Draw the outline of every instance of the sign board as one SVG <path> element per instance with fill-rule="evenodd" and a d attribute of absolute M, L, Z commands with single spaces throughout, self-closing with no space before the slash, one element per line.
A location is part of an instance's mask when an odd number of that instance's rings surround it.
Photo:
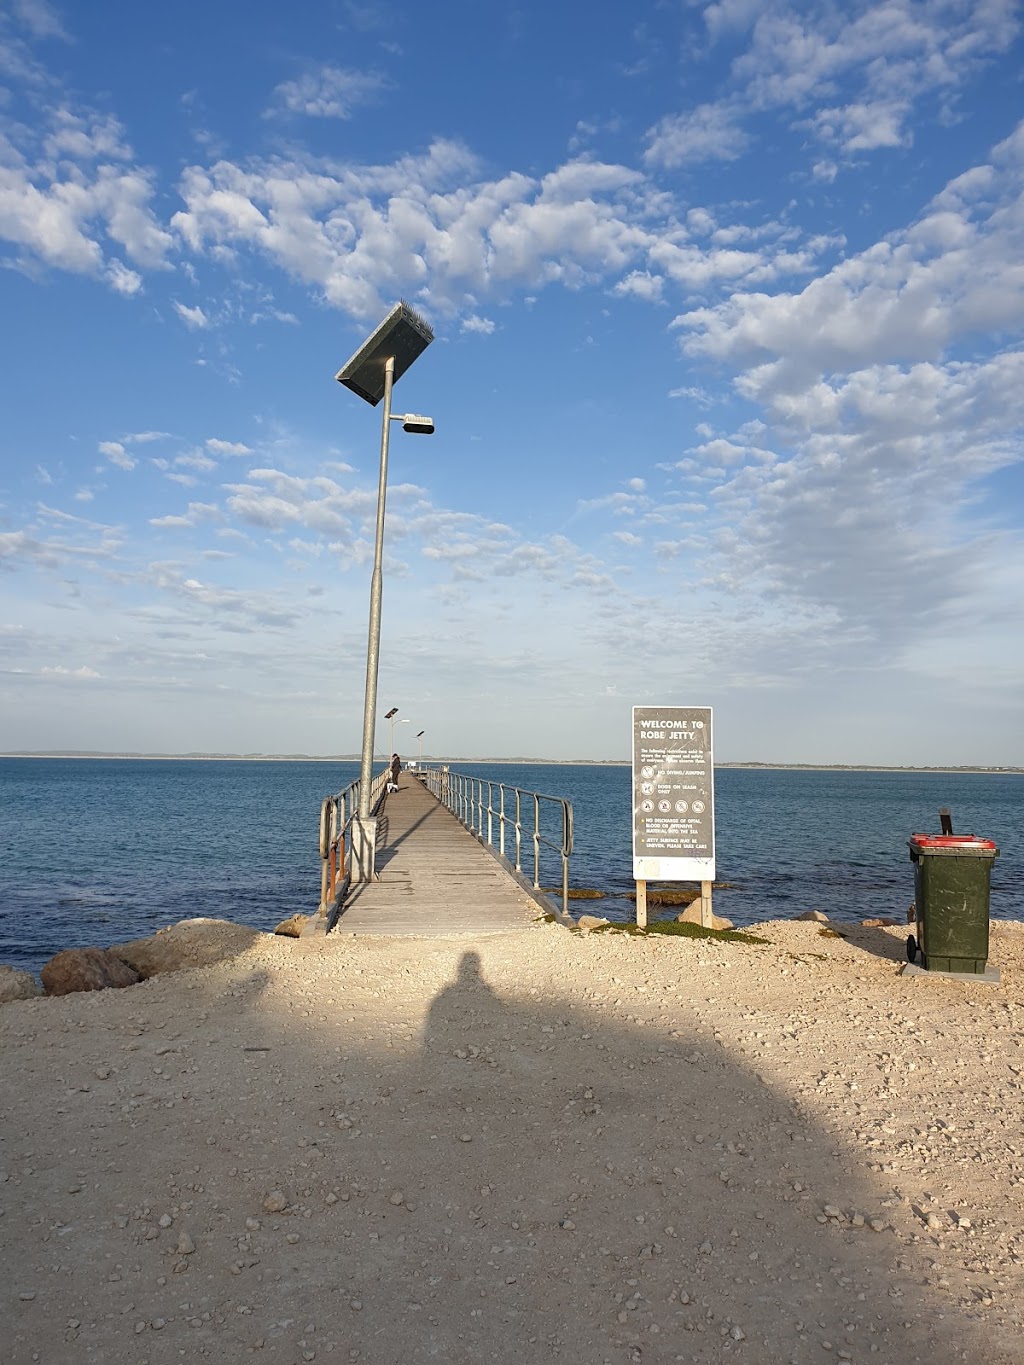
<path fill-rule="evenodd" d="M 712 711 L 709 707 L 633 707 L 633 874 L 635 881 L 664 880 L 714 881 L 715 876 Z"/>

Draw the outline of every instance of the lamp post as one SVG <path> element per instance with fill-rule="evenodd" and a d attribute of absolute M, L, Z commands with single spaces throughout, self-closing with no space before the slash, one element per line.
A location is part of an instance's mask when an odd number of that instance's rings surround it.
<path fill-rule="evenodd" d="M 433 434 L 433 419 L 416 414 L 391 414 L 392 387 L 434 338 L 429 324 L 403 302 L 397 303 L 337 375 L 336 379 L 374 407 L 383 398 L 382 426 L 374 560 L 371 582 L 358 811 L 352 826 L 352 879 L 360 883 L 375 880 L 376 819 L 369 815 L 380 642 L 383 549 L 390 423 L 398 419 L 408 433 Z"/>
<path fill-rule="evenodd" d="M 384 718 L 390 722 L 390 738 L 389 761 L 391 755 L 395 752 L 394 747 L 394 720 L 399 708 L 394 707 L 385 713 Z"/>
<path fill-rule="evenodd" d="M 418 766 L 422 767 L 422 741 L 425 731 L 421 730 L 416 737 L 419 743 Z"/>

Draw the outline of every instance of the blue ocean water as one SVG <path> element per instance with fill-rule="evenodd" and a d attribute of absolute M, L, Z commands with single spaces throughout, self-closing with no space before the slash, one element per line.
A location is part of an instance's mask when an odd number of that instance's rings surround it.
<path fill-rule="evenodd" d="M 89 759 L 0 759 L 0 962 L 35 969 L 65 946 L 109 945 L 190 916 L 218 916 L 266 930 L 295 911 L 314 911 L 319 899 L 318 820 L 320 801 L 358 776 L 356 763 Z M 716 775 L 717 871 L 716 910 L 741 926 L 819 908 L 839 921 L 886 914 L 902 919 L 914 890 L 905 839 L 914 831 L 937 829 L 939 806 L 952 808 L 955 830 L 992 837 L 1002 849 L 993 871 L 991 906 L 994 917 L 1024 919 L 1021 859 L 1024 775 L 719 769 Z M 605 899 L 572 907 L 620 919 L 632 918 L 630 771 L 623 765 L 463 764 L 457 770 L 572 800 L 576 835 L 570 883 L 603 891 Z M 558 866 L 548 858 L 541 867 L 543 885 L 559 883 Z"/>

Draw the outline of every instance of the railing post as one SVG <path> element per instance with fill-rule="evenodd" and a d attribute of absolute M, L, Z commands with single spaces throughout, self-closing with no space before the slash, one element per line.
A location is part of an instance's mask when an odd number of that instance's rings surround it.
<path fill-rule="evenodd" d="M 540 852 L 540 832 L 539 828 L 540 818 L 540 803 L 538 794 L 534 792 L 534 859 L 535 863 L 534 874 L 534 888 L 539 890 L 540 884 L 539 874 Z"/>
<path fill-rule="evenodd" d="M 521 805 L 520 788 L 514 788 L 515 796 L 515 865 L 516 871 L 521 873 Z"/>
<path fill-rule="evenodd" d="M 504 806 L 505 796 L 505 791 L 504 784 L 499 784 L 499 852 L 504 859 L 505 853 L 505 810 Z"/>

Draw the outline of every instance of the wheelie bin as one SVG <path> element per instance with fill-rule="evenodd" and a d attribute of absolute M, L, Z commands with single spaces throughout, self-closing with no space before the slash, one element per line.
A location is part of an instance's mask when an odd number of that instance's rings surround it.
<path fill-rule="evenodd" d="M 911 964 L 919 958 L 926 970 L 982 975 L 986 972 L 989 943 L 989 907 L 991 868 L 1000 851 L 991 840 L 971 836 L 915 834 L 907 841 L 914 869 L 917 937 L 909 935 L 906 953 Z"/>

